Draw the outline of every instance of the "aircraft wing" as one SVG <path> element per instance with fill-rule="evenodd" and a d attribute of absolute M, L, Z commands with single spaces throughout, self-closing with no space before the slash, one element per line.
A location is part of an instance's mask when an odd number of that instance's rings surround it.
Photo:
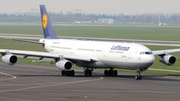
<path fill-rule="evenodd" d="M 171 49 L 167 50 L 164 50 L 152 51 L 154 55 L 162 55 L 171 53 L 180 52 L 180 49 Z"/>
<path fill-rule="evenodd" d="M 21 55 L 25 57 L 29 57 L 30 56 L 34 57 L 47 58 L 62 58 L 74 60 L 87 61 L 87 62 L 94 61 L 98 61 L 94 58 L 86 56 L 72 55 L 57 54 L 50 53 L 46 52 L 30 51 L 18 50 L 14 50 L 0 49 L 0 53 L 3 54 L 8 54 Z"/>

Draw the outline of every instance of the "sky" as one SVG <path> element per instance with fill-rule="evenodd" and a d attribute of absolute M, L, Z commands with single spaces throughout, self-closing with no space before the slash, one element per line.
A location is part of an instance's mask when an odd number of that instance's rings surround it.
<path fill-rule="evenodd" d="M 31 9 L 38 9 L 39 11 L 39 4 L 45 4 L 46 8 L 47 8 L 48 12 L 53 12 L 58 13 L 62 11 L 64 13 L 69 12 L 76 13 L 77 8 L 78 9 L 82 9 L 82 13 L 97 14 L 122 14 L 120 13 L 129 14 L 134 14 L 153 13 L 170 13 L 168 14 L 175 13 L 180 13 L 180 0 L 0 0 L 0 13 L 17 13 L 17 12 L 21 13 L 26 12 L 31 12 Z"/>

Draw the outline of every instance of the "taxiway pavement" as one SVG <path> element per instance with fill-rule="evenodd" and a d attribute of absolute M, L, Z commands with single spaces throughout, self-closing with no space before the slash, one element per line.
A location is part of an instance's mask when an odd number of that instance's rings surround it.
<path fill-rule="evenodd" d="M 103 70 L 93 70 L 93 77 L 84 77 L 82 68 L 75 68 L 76 73 L 77 74 L 73 77 L 60 76 L 60 70 L 54 66 L 31 65 L 23 64 L 17 64 L 13 66 L 6 65 L 5 63 L 0 62 L 0 101 L 180 101 L 180 77 L 167 76 L 147 75 L 143 75 L 143 80 L 134 80 L 135 73 L 127 73 L 123 72 L 123 73 L 119 72 L 119 77 L 103 77 Z"/>

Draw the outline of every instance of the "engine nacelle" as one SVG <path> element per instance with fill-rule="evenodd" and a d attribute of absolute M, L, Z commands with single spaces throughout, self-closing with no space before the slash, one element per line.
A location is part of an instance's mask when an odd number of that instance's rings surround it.
<path fill-rule="evenodd" d="M 64 70 L 71 70 L 72 66 L 72 62 L 68 60 L 61 60 L 57 62 L 56 61 L 56 65 L 59 69 Z"/>
<path fill-rule="evenodd" d="M 16 55 L 11 54 L 7 54 L 3 56 L 2 57 L 2 61 L 10 65 L 12 65 L 16 63 L 17 63 L 18 59 Z"/>
<path fill-rule="evenodd" d="M 166 54 L 168 55 L 161 56 L 160 60 L 159 61 L 164 64 L 168 65 L 172 65 L 175 64 L 176 60 L 176 57 L 172 55 Z"/>

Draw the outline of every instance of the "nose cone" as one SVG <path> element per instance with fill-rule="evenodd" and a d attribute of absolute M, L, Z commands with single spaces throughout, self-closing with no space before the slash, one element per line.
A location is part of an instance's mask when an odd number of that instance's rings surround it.
<path fill-rule="evenodd" d="M 144 67 L 148 67 L 152 65 L 154 63 L 155 59 L 154 55 L 150 55 L 150 56 L 143 57 L 143 60 L 142 60 L 145 65 L 144 66 Z"/>
<path fill-rule="evenodd" d="M 154 63 L 155 59 L 154 55 L 150 55 L 152 56 L 149 56 L 146 60 L 147 63 Z"/>

